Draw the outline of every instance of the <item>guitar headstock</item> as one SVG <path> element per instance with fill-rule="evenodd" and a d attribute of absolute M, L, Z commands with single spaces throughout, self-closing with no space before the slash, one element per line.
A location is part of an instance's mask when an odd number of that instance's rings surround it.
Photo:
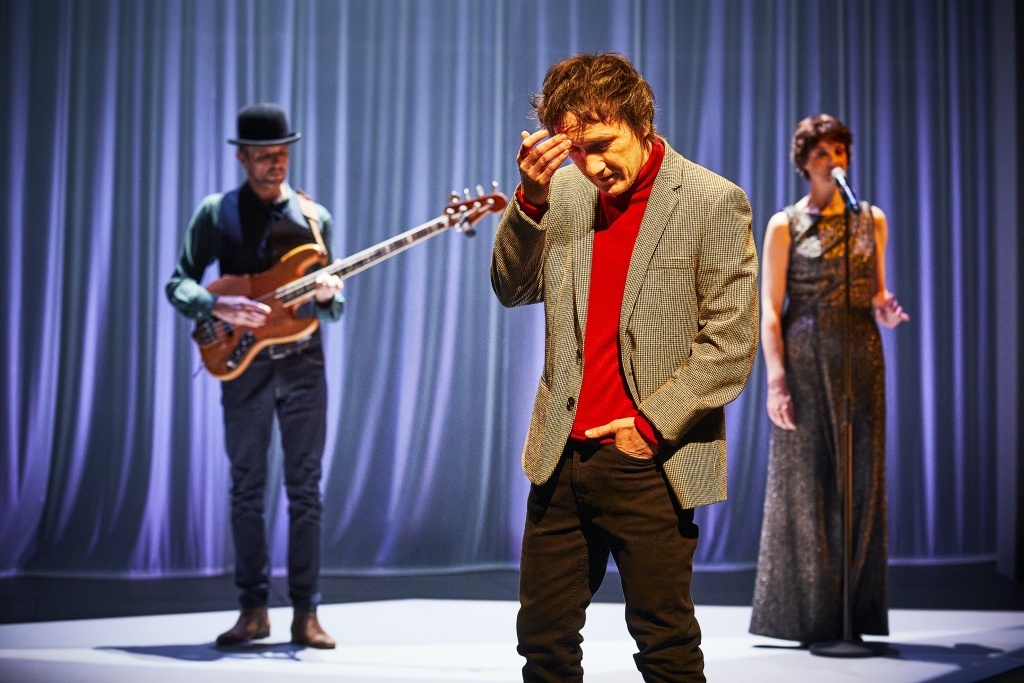
<path fill-rule="evenodd" d="M 508 202 L 507 196 L 497 190 L 497 183 L 492 181 L 492 192 L 485 195 L 483 186 L 476 185 L 477 197 L 472 197 L 468 188 L 464 190 L 464 197 L 454 190 L 449 197 L 450 204 L 446 207 L 443 215 L 449 227 L 455 227 L 458 231 L 472 237 L 476 231 L 472 226 L 489 213 L 495 213 L 503 211 Z"/>

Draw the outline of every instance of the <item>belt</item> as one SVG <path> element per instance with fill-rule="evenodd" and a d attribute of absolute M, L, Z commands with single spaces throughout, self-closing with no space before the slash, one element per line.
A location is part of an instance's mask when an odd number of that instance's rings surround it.
<path fill-rule="evenodd" d="M 313 339 L 313 335 L 308 335 L 299 339 L 287 343 L 271 345 L 266 348 L 269 358 L 275 360 L 284 358 L 295 354 L 310 346 Z"/>

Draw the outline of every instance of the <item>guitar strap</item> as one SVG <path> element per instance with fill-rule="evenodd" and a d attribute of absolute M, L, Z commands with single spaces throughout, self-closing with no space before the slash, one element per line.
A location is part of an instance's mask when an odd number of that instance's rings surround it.
<path fill-rule="evenodd" d="M 296 193 L 301 211 L 309 224 L 311 230 L 319 247 L 325 255 L 329 253 L 325 246 L 319 226 L 320 222 L 313 199 L 304 190 L 296 190 Z"/>

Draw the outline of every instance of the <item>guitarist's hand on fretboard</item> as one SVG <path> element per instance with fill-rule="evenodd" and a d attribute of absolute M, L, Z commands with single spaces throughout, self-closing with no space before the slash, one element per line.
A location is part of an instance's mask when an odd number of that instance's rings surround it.
<path fill-rule="evenodd" d="M 244 296 L 234 295 L 222 295 L 217 298 L 212 311 L 213 316 L 236 327 L 245 327 L 256 328 L 265 324 L 268 315 L 272 309 L 268 305 L 254 301 Z"/>
<path fill-rule="evenodd" d="M 325 304 L 332 300 L 335 295 L 343 289 L 344 285 L 342 279 L 338 276 L 331 273 L 325 272 L 318 275 L 315 280 L 316 288 L 315 298 L 318 303 Z M 334 264 L 341 264 L 341 259 L 336 259 Z"/>

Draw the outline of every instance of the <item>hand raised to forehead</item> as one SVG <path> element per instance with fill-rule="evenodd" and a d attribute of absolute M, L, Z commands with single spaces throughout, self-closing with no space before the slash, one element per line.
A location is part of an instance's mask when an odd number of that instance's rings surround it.
<path fill-rule="evenodd" d="M 545 128 L 532 133 L 523 130 L 521 134 L 522 142 L 517 158 L 524 198 L 535 206 L 541 206 L 547 203 L 548 193 L 551 177 L 568 156 L 571 144 L 565 134 L 557 134 L 549 138 L 549 133 Z"/>

